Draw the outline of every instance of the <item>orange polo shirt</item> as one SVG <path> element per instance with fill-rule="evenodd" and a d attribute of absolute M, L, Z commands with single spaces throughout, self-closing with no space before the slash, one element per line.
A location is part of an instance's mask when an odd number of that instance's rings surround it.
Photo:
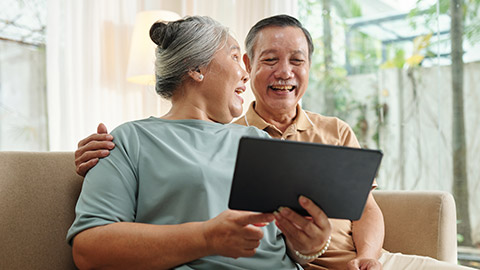
<path fill-rule="evenodd" d="M 297 107 L 297 115 L 292 124 L 283 133 L 273 125 L 268 123 L 259 116 L 254 109 L 255 101 L 251 103 L 249 108 L 245 115 L 236 120 L 234 123 L 249 126 L 254 126 L 265 131 L 274 138 L 298 141 L 311 142 L 360 148 L 360 146 L 354 133 L 347 123 L 335 117 L 328 117 L 303 110 L 298 104 Z M 306 269 L 345 269 L 347 263 L 356 257 L 356 252 L 352 236 L 352 223 L 350 220 L 330 219 L 332 227 L 332 238 L 330 246 L 326 253 L 309 265 Z"/>

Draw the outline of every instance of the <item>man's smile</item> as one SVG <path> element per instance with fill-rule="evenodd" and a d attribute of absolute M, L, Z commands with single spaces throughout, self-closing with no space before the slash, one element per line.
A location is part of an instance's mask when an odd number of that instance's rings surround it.
<path fill-rule="evenodd" d="M 289 85 L 280 85 L 282 86 L 275 85 L 271 85 L 273 86 L 269 86 L 269 88 L 275 91 L 283 91 L 288 92 L 286 91 L 290 92 L 293 91 L 296 87 L 297 86 Z"/>

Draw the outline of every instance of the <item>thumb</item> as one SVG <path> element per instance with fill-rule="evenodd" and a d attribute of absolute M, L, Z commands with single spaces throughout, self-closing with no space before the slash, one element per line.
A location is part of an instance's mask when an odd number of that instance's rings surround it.
<path fill-rule="evenodd" d="M 106 126 L 102 123 L 100 123 L 97 128 L 97 133 L 102 134 L 102 133 L 107 134 L 108 132 Z"/>
<path fill-rule="evenodd" d="M 243 216 L 242 214 L 237 220 L 239 224 L 244 226 L 247 225 L 251 224 L 259 226 L 260 224 L 273 222 L 274 218 L 273 214 L 269 213 L 263 213 L 245 212 Z"/>

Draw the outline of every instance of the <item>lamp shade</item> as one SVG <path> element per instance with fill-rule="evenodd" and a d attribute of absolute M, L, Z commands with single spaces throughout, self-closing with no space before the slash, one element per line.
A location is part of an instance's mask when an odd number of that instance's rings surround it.
<path fill-rule="evenodd" d="M 129 59 L 127 73 L 127 81 L 140 84 L 149 85 L 154 85 L 155 83 L 154 69 L 155 57 L 155 50 L 156 44 L 152 42 L 149 35 L 149 31 L 152 25 L 158 20 L 167 21 L 174 21 L 180 19 L 180 16 L 174 12 L 163 10 L 153 10 L 140 12 L 136 16 L 136 20 L 131 41 L 131 45 L 129 55 Z"/>

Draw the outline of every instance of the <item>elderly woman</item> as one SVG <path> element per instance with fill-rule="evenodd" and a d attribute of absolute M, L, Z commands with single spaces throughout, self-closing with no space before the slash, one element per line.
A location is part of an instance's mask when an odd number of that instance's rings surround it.
<path fill-rule="evenodd" d="M 156 52 L 156 90 L 161 96 L 171 99 L 172 109 L 165 115 L 126 123 L 113 130 L 116 147 L 87 174 L 76 208 L 76 218 L 66 237 L 72 245 L 75 263 L 80 268 L 147 269 L 297 269 L 316 257 L 301 254 L 314 254 L 325 249 L 326 241 L 331 229 L 328 220 L 322 211 L 307 198 L 301 197 L 299 202 L 310 214 L 312 218 L 304 218 L 291 211 L 282 210 L 280 214 L 258 213 L 228 210 L 227 202 L 239 139 L 243 136 L 269 137 L 266 133 L 255 128 L 226 123 L 241 114 L 243 100 L 240 96 L 249 77 L 240 64 L 241 55 L 238 44 L 228 33 L 227 29 L 210 18 L 194 16 L 166 24 L 158 21 L 150 30 L 151 39 L 158 45 Z M 302 236 L 280 231 L 278 227 L 288 230 L 295 224 L 295 232 L 302 231 Z"/>

